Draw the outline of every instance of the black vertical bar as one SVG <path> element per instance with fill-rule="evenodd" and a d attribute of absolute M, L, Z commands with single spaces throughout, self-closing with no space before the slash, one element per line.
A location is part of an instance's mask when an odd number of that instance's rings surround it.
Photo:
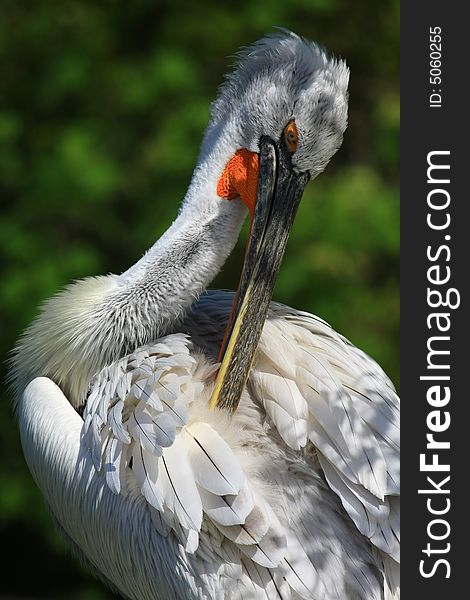
<path fill-rule="evenodd" d="M 401 142 L 402 183 L 401 188 L 402 256 L 401 271 L 402 303 L 402 516 L 403 528 L 402 571 L 402 598 L 420 598 L 424 600 L 467 597 L 467 539 L 470 533 L 468 514 L 470 442 L 467 375 L 470 371 L 468 295 L 470 272 L 470 231 L 467 207 L 470 201 L 466 178 L 470 171 L 467 85 L 469 52 L 466 42 L 470 37 L 468 22 L 463 13 L 464 4 L 431 0 L 427 2 L 401 2 Z M 449 165 L 450 169 L 436 168 L 427 173 L 430 160 L 434 164 Z M 430 471 L 433 460 L 437 466 L 435 471 Z M 420 454 L 425 456 L 420 469 Z M 450 353 L 431 354 L 437 350 Z"/>

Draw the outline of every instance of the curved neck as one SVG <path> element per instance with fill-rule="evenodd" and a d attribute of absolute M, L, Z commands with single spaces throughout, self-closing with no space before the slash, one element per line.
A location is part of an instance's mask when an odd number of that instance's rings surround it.
<path fill-rule="evenodd" d="M 225 151 L 221 151 L 220 138 L 209 144 L 208 135 L 178 218 L 165 233 L 136 264 L 119 276 L 113 275 L 83 280 L 75 283 L 45 303 L 40 314 L 25 332 L 15 348 L 12 378 L 15 391 L 19 396 L 33 378 L 42 375 L 50 378 L 59 385 L 75 408 L 84 403 L 91 379 L 103 368 L 123 356 L 169 332 L 202 291 L 208 286 L 222 266 L 234 246 L 247 211 L 240 200 L 225 201 L 216 195 L 217 180 L 231 155 L 233 144 L 224 144 Z"/>
<path fill-rule="evenodd" d="M 197 165 L 177 219 L 164 234 L 137 263 L 117 278 L 117 288 L 112 298 L 114 308 L 126 306 L 130 317 L 135 313 L 140 331 L 146 330 L 146 338 L 132 340 L 139 344 L 144 343 L 154 336 L 166 333 L 214 279 L 234 247 L 247 212 L 243 203 L 238 199 L 228 201 L 217 197 L 217 182 L 226 164 L 238 148 L 236 141 L 226 122 L 208 127 Z"/>
<path fill-rule="evenodd" d="M 211 201 L 206 202 L 206 210 L 196 213 L 192 209 L 192 204 L 185 205 L 176 220 L 160 239 L 154 244 L 138 262 L 116 279 L 116 288 L 109 298 L 109 309 L 113 312 L 126 311 L 127 323 L 134 321 L 137 329 L 145 335 L 136 335 L 130 345 L 146 343 L 152 336 L 166 334 L 175 322 L 179 319 L 211 282 L 220 270 L 236 242 L 247 211 L 240 201 L 228 201 L 217 198 L 217 208 L 211 211 Z"/>

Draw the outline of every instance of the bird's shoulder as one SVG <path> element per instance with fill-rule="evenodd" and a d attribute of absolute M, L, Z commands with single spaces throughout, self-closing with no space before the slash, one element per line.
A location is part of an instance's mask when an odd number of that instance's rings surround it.
<path fill-rule="evenodd" d="M 301 598 L 309 598 L 317 585 L 305 565 L 310 565 L 306 552 L 300 548 L 288 548 L 287 533 L 266 495 L 264 484 L 251 473 L 258 468 L 243 447 L 245 440 L 239 436 L 240 429 L 225 412 L 207 408 L 214 367 L 194 347 L 188 335 L 178 333 L 166 336 L 153 345 L 141 349 L 104 369 L 93 381 L 85 410 L 82 443 L 89 451 L 96 471 L 101 473 L 111 491 L 119 495 L 143 496 L 152 515 L 154 526 L 164 538 L 175 536 L 186 552 L 196 591 L 210 587 L 212 575 L 224 581 L 224 588 L 240 588 L 247 597 L 279 598 L 278 591 L 285 588 L 297 590 Z M 297 565 L 297 576 L 288 563 L 288 559 Z"/>
<path fill-rule="evenodd" d="M 303 597 L 324 597 L 325 573 L 318 574 L 312 564 L 314 549 L 301 533 L 291 536 L 296 524 L 283 522 L 289 512 L 283 504 L 288 496 L 303 494 L 307 505 L 328 489 L 318 476 L 319 466 L 331 491 L 338 496 L 347 514 L 361 533 L 393 562 L 398 558 L 399 541 L 398 524 L 398 431 L 399 403 L 393 387 L 376 363 L 331 328 L 323 319 L 272 302 L 242 402 L 234 417 L 208 408 L 218 352 L 233 300 L 232 293 L 216 291 L 203 294 L 177 331 L 125 357 L 104 369 L 93 381 L 84 415 L 83 442 L 88 446 L 97 469 L 115 494 L 138 493 L 146 499 L 156 526 L 163 536 L 176 535 L 196 564 L 204 556 L 218 556 L 227 572 L 218 574 L 237 584 L 254 585 L 253 573 L 258 573 L 258 587 L 287 585 Z M 366 547 L 362 544 L 355 577 L 375 578 Z M 273 474 L 260 479 L 257 473 L 266 471 L 270 460 L 278 471 L 285 471 L 272 490 L 266 482 Z M 361 542 L 347 525 L 341 539 L 349 538 L 359 557 Z M 323 510 L 337 510 L 329 499 Z M 304 490 L 311 485 L 311 498 Z M 274 499 L 281 492 L 284 502 Z"/>

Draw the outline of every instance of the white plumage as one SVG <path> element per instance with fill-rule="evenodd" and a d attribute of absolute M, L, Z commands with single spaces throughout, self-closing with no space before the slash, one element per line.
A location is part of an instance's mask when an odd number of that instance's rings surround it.
<path fill-rule="evenodd" d="M 237 236 L 245 212 L 240 202 L 216 200 L 212 189 L 201 211 L 201 171 L 215 170 L 204 181 L 205 192 L 236 147 L 256 148 L 256 135 L 249 129 L 252 142 L 229 126 L 222 105 L 239 106 L 231 91 L 256 85 L 287 67 L 294 61 L 304 75 L 300 80 L 302 102 L 312 80 L 312 97 L 336 90 L 314 123 L 318 125 L 299 155 L 299 169 L 306 166 L 308 145 L 315 144 L 309 160 L 321 171 L 331 154 L 320 128 L 329 126 L 340 135 L 344 126 L 345 67 L 329 59 L 314 45 L 289 34 L 263 40 L 248 54 L 216 103 L 211 124 L 187 199 L 187 207 L 169 231 L 135 266 L 122 275 L 84 281 L 51 300 L 18 345 L 15 362 L 19 423 L 26 460 L 59 526 L 74 550 L 95 572 L 124 595 L 135 600 L 166 599 L 248 599 L 363 600 L 398 599 L 399 523 L 399 402 L 392 385 L 378 365 L 317 317 L 272 302 L 242 398 L 235 413 L 208 407 L 218 366 L 218 356 L 233 301 L 231 292 L 209 291 L 193 302 L 223 262 Z M 235 138 L 214 167 L 214 147 L 231 136 Z M 278 135 L 277 115 L 263 134 Z M 277 112 L 291 97 L 278 91 Z M 262 126 L 263 108 L 258 106 L 256 132 Z M 295 116 L 300 131 L 303 113 Z"/>

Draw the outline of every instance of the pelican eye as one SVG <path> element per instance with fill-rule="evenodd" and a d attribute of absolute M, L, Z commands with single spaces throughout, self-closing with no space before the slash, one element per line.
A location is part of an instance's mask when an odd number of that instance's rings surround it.
<path fill-rule="evenodd" d="M 295 121 L 290 121 L 284 129 L 284 138 L 287 145 L 288 150 L 292 153 L 296 152 L 298 141 L 298 133 Z"/>

